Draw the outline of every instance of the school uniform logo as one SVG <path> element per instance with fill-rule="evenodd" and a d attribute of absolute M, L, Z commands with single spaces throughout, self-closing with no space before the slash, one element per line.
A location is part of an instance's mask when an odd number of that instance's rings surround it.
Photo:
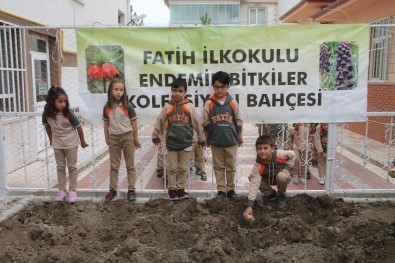
<path fill-rule="evenodd" d="M 211 117 L 213 123 L 222 122 L 232 123 L 233 121 L 233 116 L 228 112 L 227 112 L 223 114 L 218 114 Z M 224 125 L 227 126 L 229 125 Z M 219 126 L 221 126 L 220 124 Z"/>
<path fill-rule="evenodd" d="M 118 117 L 118 118 L 121 122 L 125 122 L 128 121 L 128 118 L 125 114 L 121 113 L 120 113 Z"/>
<path fill-rule="evenodd" d="M 60 124 L 60 127 L 64 129 L 66 129 L 70 127 L 71 126 L 70 122 L 64 122 Z"/>

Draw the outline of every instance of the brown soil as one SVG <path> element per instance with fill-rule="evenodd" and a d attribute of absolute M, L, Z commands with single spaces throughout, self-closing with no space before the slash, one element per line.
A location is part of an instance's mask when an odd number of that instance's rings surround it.
<path fill-rule="evenodd" d="M 235 200 L 207 200 L 200 205 L 195 198 L 174 202 L 163 199 L 152 200 L 143 205 L 129 204 L 123 200 L 117 200 L 107 204 L 86 202 L 81 202 L 74 205 L 50 202 L 36 201 L 10 219 L 0 223 L 0 262 L 395 262 L 395 204 L 390 202 L 354 204 L 348 203 L 325 196 L 314 198 L 304 194 L 289 198 L 287 208 L 280 210 L 275 206 L 256 207 L 254 210 L 255 222 L 244 222 L 242 216 L 245 206 L 245 197 Z"/>

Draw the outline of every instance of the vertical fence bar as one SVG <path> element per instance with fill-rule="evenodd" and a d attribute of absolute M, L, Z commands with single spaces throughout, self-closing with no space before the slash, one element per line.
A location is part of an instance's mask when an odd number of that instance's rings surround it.
<path fill-rule="evenodd" d="M 21 131 L 21 137 L 22 143 L 20 147 L 22 152 L 22 154 L 20 156 L 22 155 L 22 159 L 24 175 L 25 183 L 26 185 L 28 181 L 27 176 L 27 172 L 26 149 L 26 144 L 29 142 L 25 142 L 24 129 L 23 125 L 20 125 Z"/>
<path fill-rule="evenodd" d="M 388 160 L 392 159 L 391 158 L 391 152 L 393 145 L 394 141 L 393 136 L 393 129 L 395 124 L 394 123 L 394 118 L 393 115 L 390 119 L 389 133 L 388 142 Z"/>
<path fill-rule="evenodd" d="M 341 183 L 344 180 L 345 176 L 344 167 L 345 163 L 343 150 L 344 150 L 345 145 L 344 140 L 345 142 L 344 133 L 345 125 L 346 124 L 342 123 L 339 125 L 340 139 L 340 144 L 339 142 L 340 150 L 340 158 L 338 162 L 339 164 L 339 181 L 337 182 Z"/>
<path fill-rule="evenodd" d="M 335 123 L 329 123 L 328 131 L 328 135 L 327 156 L 326 174 L 325 181 L 325 190 L 331 195 L 334 191 L 334 183 L 335 173 L 336 161 L 335 163 L 336 155 L 336 147 L 337 143 L 336 140 L 337 124 Z"/>
<path fill-rule="evenodd" d="M 365 133 L 364 140 L 362 144 L 363 144 L 363 163 L 365 178 L 366 179 L 367 174 L 366 169 L 367 169 L 368 155 L 367 150 L 369 146 L 368 145 L 368 135 L 369 117 L 366 118 L 365 127 Z M 364 181 L 363 179 L 362 189 L 365 189 L 365 179 Z"/>
<path fill-rule="evenodd" d="M 385 139 L 388 144 L 388 148 L 386 166 L 387 169 L 386 170 L 389 171 L 388 169 L 390 169 L 392 160 L 391 161 L 391 156 L 392 148 L 394 145 L 393 132 L 395 124 L 394 123 L 394 117 L 392 116 L 390 117 L 389 132 L 388 138 L 387 140 L 387 135 Z M 389 176 L 387 172 L 387 181 L 389 181 Z M 388 190 L 388 183 L 387 185 L 386 184 Z"/>
<path fill-rule="evenodd" d="M 1 119 L 0 120 L 0 196 L 2 196 L 6 195 L 6 179 L 5 164 L 4 145 L 5 137 L 4 139 L 3 128 L 3 123 Z"/>
<path fill-rule="evenodd" d="M 90 134 L 91 140 L 90 145 L 92 157 L 91 158 L 92 173 L 89 173 L 89 175 L 93 184 L 94 191 L 97 193 L 97 175 L 96 177 L 97 162 L 95 156 L 95 147 L 94 128 L 93 124 L 90 124 Z"/>
<path fill-rule="evenodd" d="M 44 136 L 45 148 L 45 161 L 46 175 L 47 189 L 50 189 L 50 178 L 49 163 L 48 144 L 49 142 L 50 144 L 49 138 L 47 139 L 46 133 Z"/>

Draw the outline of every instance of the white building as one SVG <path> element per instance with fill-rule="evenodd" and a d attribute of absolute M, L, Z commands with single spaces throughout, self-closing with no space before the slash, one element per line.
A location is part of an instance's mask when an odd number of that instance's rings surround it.
<path fill-rule="evenodd" d="M 190 0 L 164 0 L 165 4 L 170 8 L 170 25 L 173 26 L 180 25 L 187 26 L 202 25 L 201 18 L 207 14 L 207 18 L 211 19 L 211 25 L 223 25 L 227 24 L 242 25 L 265 24 L 278 24 L 279 20 L 278 7 L 278 0 L 243 0 L 239 1 L 229 0 L 219 0 L 215 1 L 205 0 L 200 1 Z"/>
<path fill-rule="evenodd" d="M 14 170 L 22 165 L 17 163 L 20 152 L 18 140 L 23 139 L 30 142 L 38 142 L 23 145 L 23 153 L 29 153 L 28 162 L 35 161 L 39 150 L 46 146 L 43 142 L 46 135 L 42 131 L 40 116 L 32 117 L 25 116 L 17 118 L 9 114 L 16 112 L 42 112 L 48 89 L 53 85 L 61 86 L 65 89 L 69 96 L 71 107 L 78 108 L 78 87 L 75 26 L 110 26 L 127 25 L 130 15 L 130 0 L 16 0 L 10 1 L 0 0 L 0 118 L 4 139 L 4 149 L 13 149 L 12 152 L 8 152 L 5 159 L 7 172 Z"/>

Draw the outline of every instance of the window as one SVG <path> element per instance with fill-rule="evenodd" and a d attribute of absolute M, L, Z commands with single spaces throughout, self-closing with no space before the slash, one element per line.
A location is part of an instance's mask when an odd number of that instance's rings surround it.
<path fill-rule="evenodd" d="M 1 49 L 0 58 L 0 111 L 11 112 L 27 111 L 27 102 L 25 98 L 27 95 L 26 64 L 24 54 L 25 54 L 24 35 L 24 31 L 18 28 L 6 27 L 11 25 L 1 22 L 0 23 L 0 51 Z"/>
<path fill-rule="evenodd" d="M 265 9 L 261 9 L 251 8 L 253 9 L 249 9 L 249 24 L 266 24 L 266 11 Z"/>
<path fill-rule="evenodd" d="M 373 23 L 370 32 L 370 48 L 369 55 L 370 59 L 369 70 L 369 81 L 387 81 L 388 60 L 390 52 L 390 48 L 391 32 L 392 28 L 387 26 L 392 23 L 391 18 L 387 18 Z"/>
<path fill-rule="evenodd" d="M 211 24 L 217 25 L 220 24 L 239 24 L 240 4 L 221 4 L 215 3 L 217 4 L 170 4 L 170 23 L 174 25 L 177 24 L 183 24 L 198 25 L 202 24 L 201 19 L 199 19 L 207 14 L 207 18 L 211 19 Z"/>
<path fill-rule="evenodd" d="M 33 79 L 34 91 L 35 96 L 34 105 L 37 106 L 45 103 L 46 97 L 47 96 L 50 84 L 49 72 L 50 62 L 49 64 L 48 40 L 34 36 L 29 37 L 29 43 L 31 59 L 32 63 L 32 75 Z"/>
<path fill-rule="evenodd" d="M 125 15 L 122 11 L 118 10 L 118 25 L 125 25 L 126 23 L 125 19 Z"/>

